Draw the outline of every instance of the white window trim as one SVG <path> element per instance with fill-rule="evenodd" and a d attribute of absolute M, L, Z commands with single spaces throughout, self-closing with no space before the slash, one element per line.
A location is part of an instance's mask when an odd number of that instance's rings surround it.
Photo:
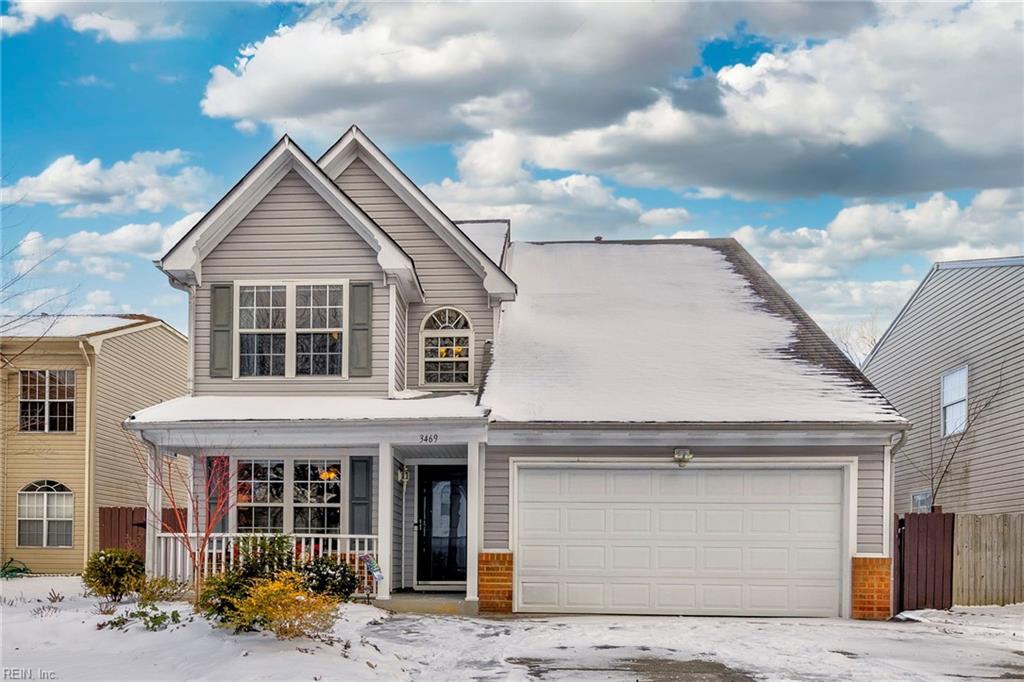
<path fill-rule="evenodd" d="M 16 514 L 15 525 L 17 538 L 16 543 L 17 548 L 36 549 L 68 549 L 74 547 L 74 491 L 62 492 L 40 491 L 24 492 L 19 489 L 16 500 Z M 54 521 L 71 522 L 71 545 L 48 545 L 48 527 L 50 519 L 48 517 L 48 495 L 70 495 L 72 502 L 72 517 L 68 519 L 53 519 Z M 43 516 L 39 518 L 26 518 L 19 516 L 20 498 L 22 494 L 31 495 L 43 495 Z M 42 545 L 22 545 L 20 531 L 20 524 L 22 520 L 29 521 L 43 521 Z"/>
<path fill-rule="evenodd" d="M 23 369 L 18 371 L 18 433 L 33 434 L 51 433 L 58 435 L 76 435 L 78 426 L 77 403 L 78 388 L 77 383 L 77 370 L 73 369 Z M 41 401 L 22 398 L 23 392 L 22 379 L 25 372 L 45 372 L 44 387 L 44 412 L 43 419 L 45 427 L 41 430 L 22 430 L 21 425 L 21 403 L 26 402 L 39 402 Z M 49 371 L 64 372 L 71 372 L 74 381 L 75 397 L 70 400 L 60 399 L 53 399 L 49 397 L 50 392 Z M 68 402 L 72 403 L 73 430 L 50 430 L 50 402 Z"/>
<path fill-rule="evenodd" d="M 296 460 L 338 459 L 341 463 L 342 480 L 341 485 L 341 496 L 340 535 L 349 535 L 350 469 L 350 458 L 353 454 L 324 455 L 318 453 L 312 454 L 300 452 L 283 454 L 258 452 L 253 454 L 230 455 L 229 500 L 230 512 L 227 519 L 228 533 L 239 534 L 237 523 L 238 462 L 242 461 L 265 460 L 283 460 L 285 464 L 283 503 L 246 503 L 241 506 L 283 506 L 283 527 L 282 534 L 294 534 L 294 511 L 295 507 L 326 506 L 322 505 L 294 504 L 294 468 Z M 318 535 L 303 532 L 302 535 Z"/>
<path fill-rule="evenodd" d="M 297 379 L 303 381 L 336 381 L 349 379 L 350 338 L 349 331 L 350 279 L 303 279 L 297 280 L 279 279 L 277 280 L 242 280 L 233 282 L 233 344 L 232 375 L 234 380 L 245 381 L 278 381 L 282 379 Z M 296 329 L 296 297 L 295 288 L 302 285 L 324 285 L 343 286 L 342 337 L 342 375 L 296 375 L 296 335 L 301 331 Z M 285 336 L 285 374 L 281 376 L 240 376 L 240 345 L 239 312 L 240 288 L 248 286 L 281 286 L 286 288 L 286 325 L 284 330 Z"/>
<path fill-rule="evenodd" d="M 419 367 L 419 385 L 423 387 L 441 389 L 456 389 L 474 386 L 475 374 L 475 329 L 472 318 L 462 309 L 451 305 L 442 305 L 431 310 L 423 316 L 420 324 L 418 357 Z M 425 338 L 440 336 L 457 336 L 468 336 L 469 340 L 468 375 L 468 383 L 427 383 L 425 379 Z M 461 314 L 470 323 L 470 328 L 465 330 L 426 330 L 425 326 L 428 320 L 437 312 L 445 309 L 451 309 Z"/>
<path fill-rule="evenodd" d="M 940 399 L 940 437 L 945 438 L 955 436 L 961 434 L 967 427 L 967 422 L 969 418 L 969 372 L 967 364 L 963 364 L 945 372 L 940 377 L 939 383 Z M 964 373 L 964 379 L 965 391 L 963 399 L 946 403 L 944 393 L 944 382 L 945 378 L 962 370 Z M 962 401 L 965 406 L 965 421 L 961 429 L 947 433 L 945 419 L 945 412 L 947 407 L 961 403 Z"/>

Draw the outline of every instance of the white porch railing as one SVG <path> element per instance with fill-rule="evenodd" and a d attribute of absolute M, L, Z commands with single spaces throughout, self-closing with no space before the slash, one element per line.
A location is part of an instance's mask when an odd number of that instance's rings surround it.
<path fill-rule="evenodd" d="M 297 534 L 291 534 L 296 558 L 303 562 L 326 554 L 351 565 L 359 580 L 359 592 L 374 592 L 373 580 L 361 556 L 368 555 L 377 560 L 377 535 Z M 154 574 L 178 581 L 189 581 L 192 577 L 193 563 L 187 546 L 197 550 L 203 542 L 203 537 L 190 537 L 188 545 L 180 533 L 163 533 L 158 533 L 152 565 Z M 268 534 L 228 533 L 215 533 L 210 535 L 204 551 L 200 551 L 199 569 L 204 577 L 241 566 L 244 561 L 243 549 L 246 543 L 276 536 Z"/>

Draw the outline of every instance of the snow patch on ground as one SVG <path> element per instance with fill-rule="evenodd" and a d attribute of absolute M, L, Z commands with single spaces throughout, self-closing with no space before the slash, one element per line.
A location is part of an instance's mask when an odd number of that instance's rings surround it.
<path fill-rule="evenodd" d="M 68 577 L 33 577 L 2 582 L 2 666 L 53 671 L 62 679 L 102 680 L 209 679 L 302 680 L 328 679 L 527 680 L 532 672 L 544 679 L 637 679 L 637 675 L 621 669 L 622 661 L 644 661 L 646 670 L 657 671 L 659 661 L 714 661 L 761 679 L 930 680 L 952 675 L 993 678 L 1024 673 L 1024 606 L 955 608 L 949 612 L 909 612 L 909 621 L 880 623 L 830 619 L 689 618 L 598 616 L 488 619 L 389 614 L 368 605 L 344 604 L 332 644 L 306 640 L 280 641 L 265 633 L 234 635 L 192 615 L 186 604 L 163 604 L 164 610 L 178 609 L 187 620 L 178 628 L 152 633 L 135 624 L 125 632 L 96 629 L 96 624 L 111 618 L 95 613 L 97 599 L 83 597 L 80 580 Z M 53 614 L 37 615 L 32 610 L 49 605 L 46 596 L 51 588 L 65 595 Z"/>

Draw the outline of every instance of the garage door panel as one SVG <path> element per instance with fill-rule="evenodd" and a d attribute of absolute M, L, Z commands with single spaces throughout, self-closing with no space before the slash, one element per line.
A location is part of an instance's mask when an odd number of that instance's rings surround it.
<path fill-rule="evenodd" d="M 649 469 L 645 471 L 571 467 L 520 469 L 516 533 L 516 608 L 521 611 L 710 614 L 735 615 L 837 615 L 840 607 L 842 478 L 840 470 Z"/>

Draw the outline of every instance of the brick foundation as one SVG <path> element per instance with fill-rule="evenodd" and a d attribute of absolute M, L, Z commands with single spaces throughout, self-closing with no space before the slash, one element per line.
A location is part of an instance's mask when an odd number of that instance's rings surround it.
<path fill-rule="evenodd" d="M 512 552 L 487 552 L 479 554 L 478 574 L 479 578 L 478 588 L 479 592 L 479 612 L 484 613 L 512 613 L 513 567 L 512 561 L 513 557 Z"/>
<path fill-rule="evenodd" d="M 892 616 L 892 585 L 891 580 L 892 562 L 891 558 L 863 557 L 853 557 L 852 562 L 852 615 L 853 619 L 876 620 L 886 620 Z"/>

